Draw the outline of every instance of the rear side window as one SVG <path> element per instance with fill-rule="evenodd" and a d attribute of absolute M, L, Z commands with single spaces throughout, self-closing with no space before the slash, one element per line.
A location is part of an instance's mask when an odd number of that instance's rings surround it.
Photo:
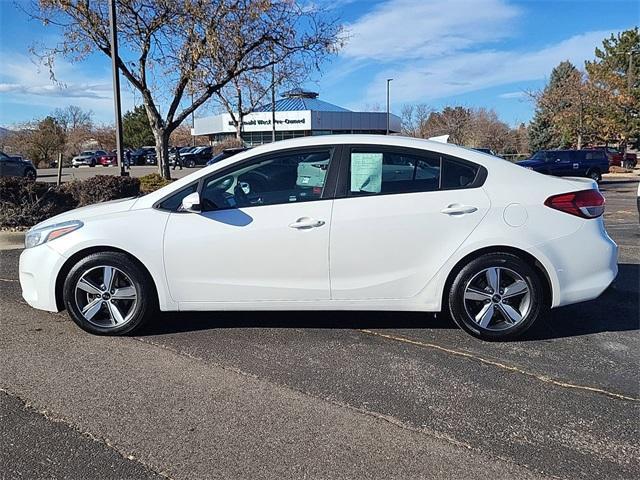
<path fill-rule="evenodd" d="M 362 149 L 353 148 L 350 154 L 349 196 L 384 194 L 424 192 L 430 192 L 445 189 L 454 189 L 474 186 L 480 167 L 465 161 L 452 159 L 433 152 L 413 153 L 397 151 Z"/>

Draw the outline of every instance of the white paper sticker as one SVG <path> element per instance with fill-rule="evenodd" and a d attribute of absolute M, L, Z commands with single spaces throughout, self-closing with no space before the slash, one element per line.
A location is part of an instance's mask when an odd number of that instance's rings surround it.
<path fill-rule="evenodd" d="M 383 153 L 351 153 L 351 192 L 380 193 L 381 189 L 382 177 Z"/>

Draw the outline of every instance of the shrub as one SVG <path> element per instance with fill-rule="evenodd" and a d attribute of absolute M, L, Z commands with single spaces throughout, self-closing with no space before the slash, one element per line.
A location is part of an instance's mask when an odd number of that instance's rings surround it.
<path fill-rule="evenodd" d="M 140 189 L 142 193 L 149 193 L 159 189 L 171 183 L 171 180 L 164 179 L 159 173 L 153 173 L 140 177 Z"/>
<path fill-rule="evenodd" d="M 76 202 L 72 195 L 63 188 L 50 184 L 28 181 L 20 177 L 0 177 L 0 228 L 19 228 L 30 227 L 53 216 L 76 207 Z"/>
<path fill-rule="evenodd" d="M 74 181 L 60 186 L 39 182 L 31 182 L 19 177 L 0 177 L 0 228 L 21 228 L 30 227 L 53 216 L 78 207 L 100 202 L 139 195 L 140 189 L 140 182 L 136 178 L 99 175 L 82 181 Z"/>
<path fill-rule="evenodd" d="M 98 175 L 81 181 L 75 180 L 64 185 L 62 188 L 71 194 L 79 207 L 96 203 L 140 195 L 140 183 L 139 179 L 131 177 L 123 177 L 107 175 Z"/>

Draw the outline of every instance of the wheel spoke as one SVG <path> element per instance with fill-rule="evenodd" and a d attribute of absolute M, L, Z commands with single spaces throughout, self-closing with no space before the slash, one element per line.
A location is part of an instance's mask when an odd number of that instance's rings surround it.
<path fill-rule="evenodd" d="M 468 287 L 464 295 L 465 300 L 480 301 L 484 301 L 491 298 L 491 294 L 481 290 L 472 287 Z"/>
<path fill-rule="evenodd" d="M 486 275 L 486 279 L 488 284 L 494 292 L 498 292 L 500 284 L 500 269 L 496 267 L 487 269 Z"/>
<path fill-rule="evenodd" d="M 515 324 L 519 323 L 522 319 L 522 317 L 518 311 L 509 305 L 505 303 L 500 303 L 498 307 L 505 318 L 506 321 L 511 324 Z"/>
<path fill-rule="evenodd" d="M 78 288 L 90 294 L 95 295 L 99 295 L 103 292 L 94 284 L 83 276 L 78 282 L 77 287 Z"/>
<path fill-rule="evenodd" d="M 528 285 L 522 280 L 517 280 L 505 288 L 503 298 L 506 299 L 519 295 L 523 294 L 528 292 Z"/>
<path fill-rule="evenodd" d="M 82 309 L 82 313 L 87 320 L 91 320 L 96 314 L 100 309 L 102 305 L 102 298 L 98 297 L 89 303 Z"/>
<path fill-rule="evenodd" d="M 113 325 L 118 325 L 124 322 L 124 318 L 123 318 L 121 313 L 117 306 L 114 303 L 110 302 L 106 302 L 107 308 Z"/>
<path fill-rule="evenodd" d="M 476 323 L 478 323 L 480 327 L 485 328 L 487 327 L 493 317 L 494 313 L 494 305 L 491 303 L 487 303 L 480 311 L 475 318 Z"/>
<path fill-rule="evenodd" d="M 116 288 L 112 296 L 113 299 L 124 300 L 132 300 L 136 298 L 136 292 L 135 287 L 131 286 L 126 287 Z"/>
<path fill-rule="evenodd" d="M 103 282 L 104 286 L 107 291 L 111 290 L 113 283 L 113 281 L 115 274 L 114 268 L 109 266 L 105 266 L 103 269 Z"/>

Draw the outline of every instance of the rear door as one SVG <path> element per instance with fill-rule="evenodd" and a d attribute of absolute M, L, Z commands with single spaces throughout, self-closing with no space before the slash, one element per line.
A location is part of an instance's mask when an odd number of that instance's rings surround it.
<path fill-rule="evenodd" d="M 487 173 L 483 167 L 458 159 L 422 150 L 354 145 L 345 149 L 340 174 L 341 181 L 333 209 L 330 246 L 331 299 L 344 300 L 363 300 L 376 298 L 405 299 L 417 295 L 476 227 L 489 209 L 491 203 L 481 187 Z"/>

